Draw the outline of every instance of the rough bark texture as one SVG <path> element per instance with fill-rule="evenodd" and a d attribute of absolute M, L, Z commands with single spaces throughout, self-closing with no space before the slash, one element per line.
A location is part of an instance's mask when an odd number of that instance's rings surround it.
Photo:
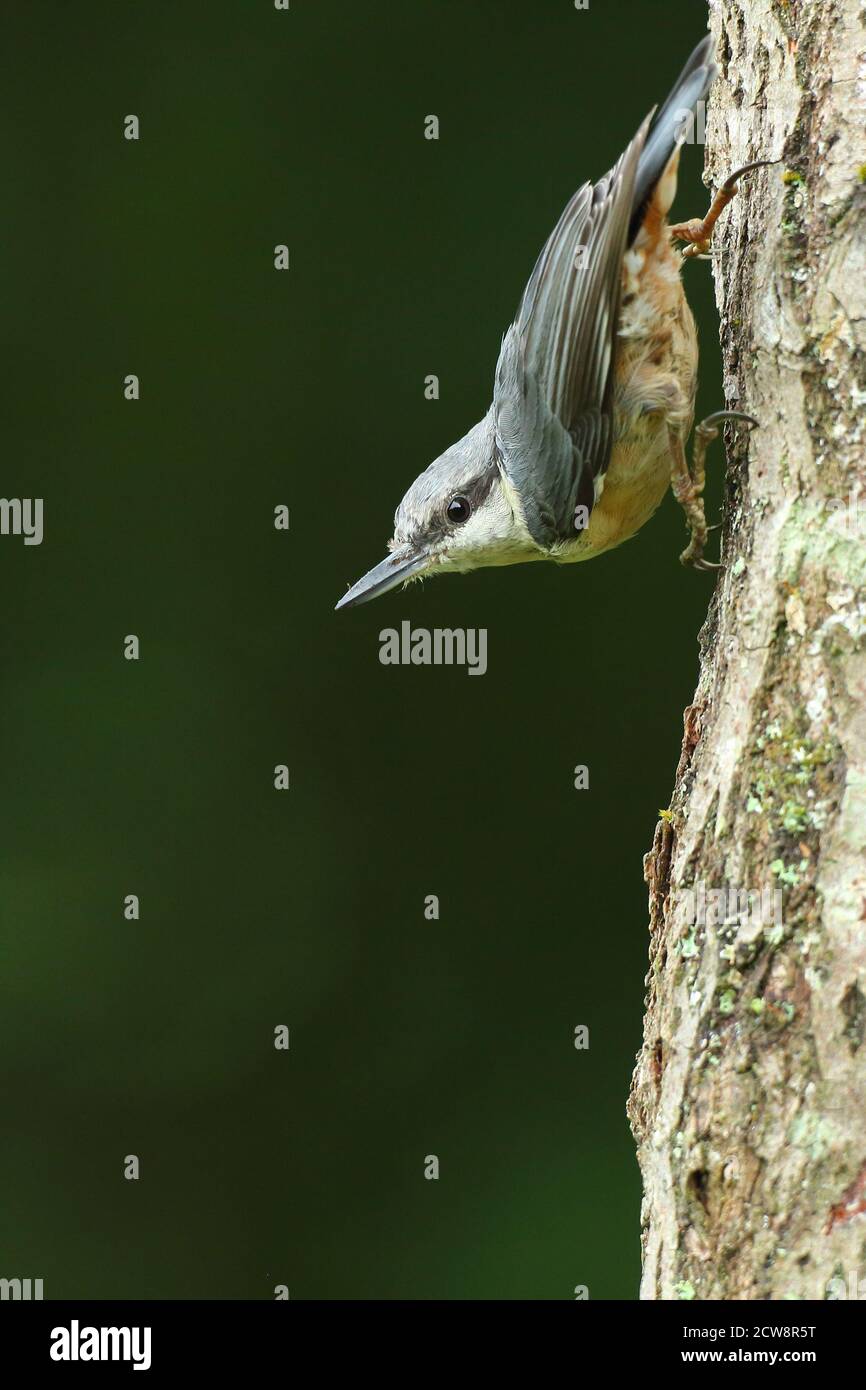
<path fill-rule="evenodd" d="M 864 449 L 866 274 L 864 103 L 866 13 L 858 0 L 718 0 L 710 7 L 721 75 L 711 94 L 706 133 L 708 180 L 716 186 L 734 167 L 775 156 L 783 163 L 753 175 L 720 222 L 713 256 L 728 405 L 756 415 L 762 427 L 729 447 L 722 572 L 701 639 L 702 671 L 686 728 L 669 819 L 661 820 L 645 865 L 650 894 L 650 963 L 644 1045 L 637 1062 L 629 1108 L 644 1180 L 642 1298 L 754 1299 L 856 1297 L 856 1279 L 866 1297 L 866 484 Z M 704 891 L 782 889 L 781 924 L 728 910 L 728 922 L 695 921 L 700 884 Z"/>

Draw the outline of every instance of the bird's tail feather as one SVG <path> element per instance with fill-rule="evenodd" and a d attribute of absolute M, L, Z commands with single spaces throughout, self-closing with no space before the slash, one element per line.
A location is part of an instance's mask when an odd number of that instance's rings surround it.
<path fill-rule="evenodd" d="M 712 61 L 713 39 L 709 33 L 694 50 L 669 95 L 655 114 L 642 152 L 635 180 L 633 209 L 628 236 L 629 245 L 633 241 L 641 224 L 646 207 L 656 184 L 667 166 L 674 148 L 683 138 L 683 123 L 686 113 L 693 110 L 696 104 L 705 97 L 718 71 Z"/>

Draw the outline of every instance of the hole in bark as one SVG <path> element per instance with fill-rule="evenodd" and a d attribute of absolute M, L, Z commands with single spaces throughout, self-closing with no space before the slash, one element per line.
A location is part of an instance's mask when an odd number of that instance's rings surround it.
<path fill-rule="evenodd" d="M 844 1030 L 852 1055 L 857 1052 L 863 1041 L 866 1024 L 866 1000 L 856 983 L 850 986 L 843 997 L 841 1003 L 842 1012 L 846 1022 Z"/>
<path fill-rule="evenodd" d="M 660 1087 L 663 1073 L 663 1040 L 660 1038 L 655 1041 L 653 1052 L 653 1077 L 656 1085 Z"/>
<path fill-rule="evenodd" d="M 722 70 L 722 75 L 726 77 L 729 64 L 731 60 L 732 53 L 730 40 L 727 32 L 723 30 L 721 38 L 720 58 Z"/>
<path fill-rule="evenodd" d="M 689 1175 L 687 1182 L 687 1189 L 691 1196 L 700 1203 L 703 1208 L 707 1210 L 707 1191 L 709 1176 L 707 1170 L 693 1170 Z"/>

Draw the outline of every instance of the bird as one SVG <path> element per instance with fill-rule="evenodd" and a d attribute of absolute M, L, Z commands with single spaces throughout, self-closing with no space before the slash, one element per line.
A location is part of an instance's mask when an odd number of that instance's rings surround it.
<path fill-rule="evenodd" d="M 690 468 L 685 447 L 693 423 L 698 361 L 697 334 L 680 275 L 684 260 L 708 256 L 714 223 L 738 190 L 740 176 L 771 161 L 758 161 L 735 171 L 716 192 L 706 216 L 670 226 L 666 219 L 676 191 L 679 158 L 695 105 L 705 98 L 717 74 L 709 33 L 695 48 L 663 104 L 648 114 L 614 167 L 596 183 L 585 182 L 570 199 L 542 249 L 500 349 L 491 404 L 484 417 L 417 476 L 398 506 L 387 556 L 344 593 L 337 610 L 363 604 L 402 584 L 440 574 L 540 560 L 568 563 L 592 559 L 632 538 L 657 509 L 670 485 L 684 512 L 691 539 L 679 559 L 698 569 L 719 569 L 703 556 L 708 532 L 703 505 L 706 448 L 725 420 L 757 425 L 752 415 L 720 409 L 697 426 Z"/>

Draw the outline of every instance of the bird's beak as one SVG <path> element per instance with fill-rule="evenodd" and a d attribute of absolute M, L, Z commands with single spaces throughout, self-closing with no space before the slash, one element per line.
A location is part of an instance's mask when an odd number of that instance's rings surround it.
<path fill-rule="evenodd" d="M 399 584 L 408 580 L 427 568 L 430 556 L 426 550 L 419 551 L 413 548 L 404 547 L 392 553 L 360 579 L 337 603 L 336 610 L 359 605 L 376 598 Z"/>

